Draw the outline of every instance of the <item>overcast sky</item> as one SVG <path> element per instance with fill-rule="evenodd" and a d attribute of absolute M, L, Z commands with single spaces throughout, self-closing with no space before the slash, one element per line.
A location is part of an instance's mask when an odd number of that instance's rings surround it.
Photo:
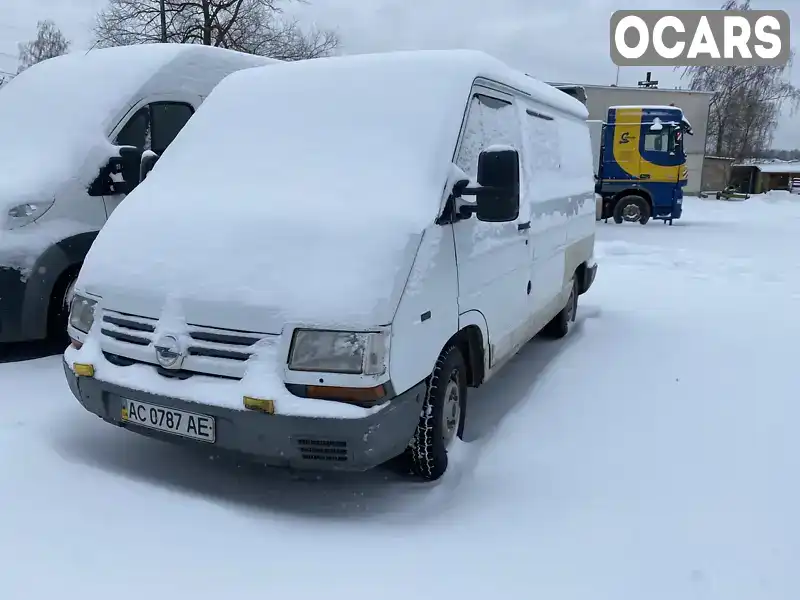
<path fill-rule="evenodd" d="M 384 51 L 397 49 L 475 48 L 491 53 L 517 68 L 545 80 L 603 84 L 614 83 L 617 71 L 609 56 L 609 18 L 613 11 L 622 7 L 617 0 L 309 0 L 305 6 L 287 0 L 284 5 L 288 11 L 320 27 L 337 29 L 343 42 L 342 51 L 352 53 Z M 0 70 L 16 71 L 17 43 L 31 38 L 35 33 L 37 19 L 52 18 L 72 41 L 76 49 L 91 45 L 91 28 L 96 11 L 105 4 L 105 0 L 0 0 Z M 625 8 L 719 9 L 722 0 L 637 0 L 627 4 Z M 800 113 L 795 116 L 784 115 L 776 135 L 775 148 L 800 148 Z M 788 12 L 792 21 L 792 46 L 800 39 L 800 0 L 752 0 L 753 8 L 769 9 L 781 7 Z M 660 87 L 688 86 L 673 69 L 657 68 L 651 70 Z M 620 70 L 619 85 L 634 85 L 645 76 L 646 69 L 628 67 Z M 793 67 L 792 82 L 800 87 L 800 61 Z"/>

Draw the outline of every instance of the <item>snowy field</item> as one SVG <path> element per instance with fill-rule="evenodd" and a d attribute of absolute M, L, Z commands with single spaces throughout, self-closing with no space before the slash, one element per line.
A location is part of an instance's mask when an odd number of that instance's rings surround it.
<path fill-rule="evenodd" d="M 0 363 L 0 599 L 76 598 L 81 600 L 327 598 L 384 600 L 490 598 L 558 600 L 784 600 L 800 597 L 800 419 L 798 355 L 800 292 L 800 200 L 728 202 L 688 198 L 683 218 L 672 226 L 598 224 L 598 279 L 579 307 L 577 328 L 561 343 L 533 341 L 494 381 L 470 396 L 466 443 L 458 445 L 458 461 L 436 485 L 406 481 L 387 468 L 357 475 L 300 475 L 215 460 L 114 428 L 84 411 L 66 388 L 59 356 Z"/>

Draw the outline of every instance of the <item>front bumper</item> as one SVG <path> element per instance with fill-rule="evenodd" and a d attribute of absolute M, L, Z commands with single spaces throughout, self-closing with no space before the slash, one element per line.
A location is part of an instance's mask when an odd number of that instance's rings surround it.
<path fill-rule="evenodd" d="M 76 376 L 65 360 L 63 364 L 70 390 L 85 409 L 108 422 L 146 436 L 169 442 L 187 444 L 214 451 L 227 451 L 247 456 L 267 465 L 299 469 L 363 471 L 379 465 L 403 453 L 416 429 L 425 393 L 425 382 L 421 383 L 393 399 L 388 407 L 361 419 L 343 418 L 317 418 L 266 414 L 254 411 L 233 409 L 196 403 L 121 387 L 92 378 Z M 123 398 L 215 417 L 216 423 L 216 441 L 212 444 L 150 429 L 122 421 L 121 412 Z"/>
<path fill-rule="evenodd" d="M 20 271 L 14 268 L 0 265 L 0 343 L 24 341 L 27 337 L 23 327 L 23 317 L 26 286 Z"/>

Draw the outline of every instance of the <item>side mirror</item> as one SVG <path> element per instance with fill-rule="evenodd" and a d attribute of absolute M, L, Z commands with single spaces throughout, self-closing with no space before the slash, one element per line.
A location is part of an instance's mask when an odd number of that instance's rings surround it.
<path fill-rule="evenodd" d="M 128 194 L 137 186 L 140 181 L 139 175 L 142 150 L 132 146 L 122 146 L 118 148 L 120 157 L 112 157 L 109 161 L 109 176 L 111 180 L 112 194 Z"/>
<path fill-rule="evenodd" d="M 140 164 L 139 175 L 139 182 L 143 181 L 155 165 L 159 158 L 158 154 L 150 150 L 148 150 L 142 153 Z"/>
<path fill-rule="evenodd" d="M 478 220 L 488 222 L 505 222 L 514 221 L 519 216 L 520 202 L 520 173 L 519 154 L 515 149 L 508 147 L 494 147 L 481 152 L 478 160 L 477 179 L 479 186 L 475 191 L 476 199 L 476 215 Z"/>
<path fill-rule="evenodd" d="M 117 148 L 120 156 L 112 156 L 100 170 L 99 174 L 88 188 L 89 196 L 101 196 L 121 194 L 126 194 L 133 190 L 140 181 L 140 164 L 142 153 L 141 149 L 131 146 L 122 146 Z"/>

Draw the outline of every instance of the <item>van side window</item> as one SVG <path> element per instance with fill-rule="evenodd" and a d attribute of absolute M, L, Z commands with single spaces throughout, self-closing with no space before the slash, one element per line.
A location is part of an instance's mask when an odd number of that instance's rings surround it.
<path fill-rule="evenodd" d="M 191 105 L 180 103 L 171 103 L 162 102 L 150 104 L 150 110 L 153 136 L 152 139 L 152 150 L 160 155 L 175 138 L 191 117 L 194 111 Z"/>
<path fill-rule="evenodd" d="M 536 173 L 559 171 L 561 167 L 562 152 L 559 126 L 552 116 L 541 110 L 526 108 L 523 129 L 526 142 L 525 147 L 528 159 L 525 163 L 526 176 L 532 180 Z M 570 152 L 571 150 L 568 146 L 565 151 Z"/>
<path fill-rule="evenodd" d="M 115 144 L 119 146 L 125 145 L 145 149 L 149 148 L 149 137 L 150 123 L 149 110 L 148 106 L 144 106 L 137 111 L 129 120 L 120 131 L 115 140 Z"/>
<path fill-rule="evenodd" d="M 456 158 L 456 165 L 460 168 L 472 179 L 476 179 L 478 158 L 480 152 L 492 145 L 500 144 L 512 146 L 522 152 L 520 128 L 515 106 L 509 101 L 479 93 L 475 93 L 471 100 L 464 134 Z"/>
<path fill-rule="evenodd" d="M 161 154 L 174 139 L 193 114 L 194 110 L 192 106 L 188 104 L 175 102 L 155 102 L 141 108 L 132 116 L 119 133 L 115 141 L 116 145 L 129 145 Z"/>

